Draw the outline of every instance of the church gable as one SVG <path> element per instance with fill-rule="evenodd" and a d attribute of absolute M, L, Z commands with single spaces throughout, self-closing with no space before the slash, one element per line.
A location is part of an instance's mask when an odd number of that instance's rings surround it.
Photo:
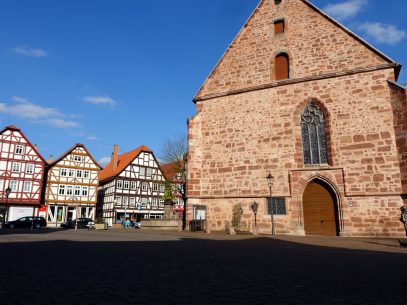
<path fill-rule="evenodd" d="M 273 0 L 262 0 L 254 12 L 221 59 L 195 97 L 196 101 L 210 97 L 244 89 L 251 88 L 289 79 L 300 79 L 367 69 L 396 66 L 394 62 L 324 14 L 306 0 L 282 0 L 279 5 Z"/>

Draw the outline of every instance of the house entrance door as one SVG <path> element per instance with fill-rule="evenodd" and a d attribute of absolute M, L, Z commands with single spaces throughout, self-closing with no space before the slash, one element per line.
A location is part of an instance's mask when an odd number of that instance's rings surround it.
<path fill-rule="evenodd" d="M 320 181 L 312 181 L 307 187 L 304 192 L 303 197 L 304 225 L 305 235 L 312 235 L 337 236 L 339 232 L 337 207 L 336 196 L 330 187 L 326 184 Z"/>

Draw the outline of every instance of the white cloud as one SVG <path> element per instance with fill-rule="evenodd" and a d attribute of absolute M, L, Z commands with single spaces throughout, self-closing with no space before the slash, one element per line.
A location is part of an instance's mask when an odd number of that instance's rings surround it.
<path fill-rule="evenodd" d="M 347 19 L 355 16 L 362 10 L 363 6 L 367 4 L 368 0 L 351 0 L 343 2 L 334 4 L 329 3 L 327 6 L 325 6 L 323 10 L 336 19 L 341 20 Z"/>
<path fill-rule="evenodd" d="M 98 104 L 111 105 L 115 105 L 116 103 L 117 102 L 113 99 L 109 97 L 103 96 L 88 96 L 84 98 L 84 101 L 93 104 Z"/>
<path fill-rule="evenodd" d="M 358 26 L 358 29 L 364 32 L 368 36 L 374 38 L 378 42 L 392 45 L 396 44 L 405 38 L 406 38 L 407 34 L 405 31 L 397 29 L 397 27 L 393 25 L 385 24 L 378 22 L 366 22 Z"/>
<path fill-rule="evenodd" d="M 105 166 L 109 163 L 111 162 L 111 157 L 102 157 L 98 162 L 100 165 Z"/>
<path fill-rule="evenodd" d="M 13 96 L 12 99 L 15 103 L 13 104 L 0 103 L 0 112 L 13 116 L 28 120 L 34 123 L 44 124 L 59 128 L 64 128 L 75 127 L 79 126 L 79 123 L 71 120 L 64 120 L 65 115 L 53 108 L 45 107 L 34 103 L 25 98 L 17 96 Z"/>
<path fill-rule="evenodd" d="M 51 126 L 59 128 L 66 128 L 75 127 L 79 126 L 79 123 L 72 121 L 70 121 L 58 118 L 50 118 L 52 119 L 48 119 L 47 121 Z"/>
<path fill-rule="evenodd" d="M 11 50 L 16 53 L 25 56 L 39 58 L 43 57 L 47 57 L 48 55 L 46 51 L 42 49 L 34 49 L 26 47 L 23 47 L 19 46 L 21 47 L 16 47 L 12 49 Z"/>
<path fill-rule="evenodd" d="M 91 135 L 90 135 L 86 137 L 86 140 L 93 141 L 99 140 L 98 139 L 98 137 Z"/>

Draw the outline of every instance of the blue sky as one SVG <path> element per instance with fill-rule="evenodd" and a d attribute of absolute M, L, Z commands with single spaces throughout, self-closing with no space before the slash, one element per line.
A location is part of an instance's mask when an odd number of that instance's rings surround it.
<path fill-rule="evenodd" d="M 0 129 L 10 124 L 21 128 L 31 141 L 39 146 L 39 150 L 46 159 L 51 154 L 56 158 L 76 143 L 84 143 L 99 162 L 109 158 L 114 144 L 118 144 L 120 153 L 131 150 L 143 144 L 148 146 L 159 155 L 161 145 L 166 139 L 186 133 L 186 119 L 196 113 L 192 98 L 258 3 L 258 0 L 157 0 L 153 1 L 109 0 L 0 0 Z M 378 0 L 314 0 L 310 1 L 327 12 L 388 56 L 401 63 L 407 65 L 407 1 L 397 0 L 386 1 Z M 407 66 L 400 78 L 400 82 L 407 83 Z"/>

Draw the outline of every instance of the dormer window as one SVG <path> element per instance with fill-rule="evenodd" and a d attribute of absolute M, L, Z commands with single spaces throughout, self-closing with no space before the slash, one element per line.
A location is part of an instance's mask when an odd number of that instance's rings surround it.
<path fill-rule="evenodd" d="M 277 34 L 275 35 L 280 34 L 285 32 L 285 24 L 284 19 L 280 19 L 282 20 L 278 20 L 274 22 L 274 33 Z"/>

